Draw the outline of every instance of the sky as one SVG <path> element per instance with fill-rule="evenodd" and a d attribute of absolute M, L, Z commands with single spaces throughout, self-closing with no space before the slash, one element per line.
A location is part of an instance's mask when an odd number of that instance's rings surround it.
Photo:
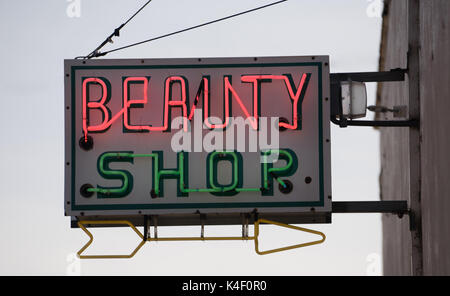
<path fill-rule="evenodd" d="M 0 183 L 2 190 L 0 194 L 0 275 L 377 275 L 381 274 L 382 249 L 381 216 L 377 214 L 333 214 L 333 224 L 309 225 L 305 226 L 324 232 L 328 238 L 323 244 L 276 254 L 262 256 L 255 254 L 252 242 L 169 242 L 147 243 L 132 260 L 77 260 L 74 255 L 88 239 L 81 229 L 70 229 L 70 218 L 64 216 L 64 83 L 63 60 L 88 54 L 115 29 L 146 2 L 135 0 L 54 0 L 32 1 L 0 1 L 0 94 L 0 126 L 2 138 L 0 142 Z M 380 4 L 378 0 L 290 0 L 273 7 L 165 39 L 110 54 L 106 58 L 167 58 L 330 55 L 330 72 L 377 71 L 382 20 L 377 14 Z M 331 126 L 333 201 L 379 200 L 379 133 L 372 128 L 360 127 L 339 128 Z M 121 35 L 104 49 L 112 49 L 269 3 L 272 1 L 240 0 L 217 1 L 197 0 L 154 0 L 121 31 Z M 129 228 L 116 229 L 94 229 L 96 239 L 91 252 L 129 252 L 140 240 Z M 305 239 L 286 230 L 267 226 L 261 230 L 261 248 L 271 248 Z M 199 235 L 200 227 L 158 227 L 159 235 Z M 213 226 L 205 228 L 208 235 L 241 235 L 241 226 Z M 376 84 L 368 84 L 368 104 L 374 104 Z M 68 10 L 75 2 L 80 3 L 79 10 Z"/>

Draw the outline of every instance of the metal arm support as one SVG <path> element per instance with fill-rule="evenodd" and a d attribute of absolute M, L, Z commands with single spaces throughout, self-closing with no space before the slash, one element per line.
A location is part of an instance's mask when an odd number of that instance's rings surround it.
<path fill-rule="evenodd" d="M 405 74 L 408 70 L 397 68 L 397 69 L 393 69 L 389 71 L 379 72 L 364 72 L 342 73 L 330 73 L 330 79 L 331 83 L 346 81 L 350 80 L 360 82 L 378 82 L 401 81 L 405 81 Z"/>
<path fill-rule="evenodd" d="M 409 213 L 407 201 L 403 200 L 394 200 L 392 201 L 342 201 L 332 202 L 332 213 L 384 213 L 397 214 L 401 218 L 405 214 Z"/>

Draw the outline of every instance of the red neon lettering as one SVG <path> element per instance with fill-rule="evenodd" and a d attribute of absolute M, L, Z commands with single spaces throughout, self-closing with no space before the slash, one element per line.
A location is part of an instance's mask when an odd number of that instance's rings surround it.
<path fill-rule="evenodd" d="M 298 128 L 298 105 L 301 94 L 304 89 L 307 78 L 307 74 L 302 74 L 297 90 L 294 92 L 295 84 L 293 87 L 287 75 L 245 75 L 241 77 L 241 81 L 253 83 L 253 116 L 251 116 L 248 110 L 244 105 L 241 99 L 231 84 L 228 76 L 224 77 L 225 105 L 225 114 L 224 123 L 220 124 L 211 124 L 209 121 L 209 78 L 203 77 L 200 87 L 195 99 L 191 112 L 187 115 L 187 96 L 186 83 L 184 78 L 180 76 L 172 76 L 167 78 L 165 82 L 164 107 L 164 115 L 163 126 L 155 127 L 143 125 L 129 125 L 128 111 L 132 104 L 148 104 L 148 79 L 145 77 L 129 77 L 124 80 L 123 87 L 123 108 L 110 119 L 109 110 L 105 105 L 108 95 L 108 90 L 106 84 L 102 79 L 93 77 L 83 80 L 82 91 L 83 132 L 86 140 L 89 131 L 102 131 L 106 129 L 124 113 L 124 126 L 129 130 L 166 131 L 169 125 L 169 112 L 172 107 L 181 107 L 182 109 L 184 131 L 188 131 L 188 120 L 192 120 L 196 106 L 199 100 L 200 93 L 203 91 L 204 97 L 204 123 L 208 128 L 217 129 L 222 129 L 229 125 L 230 109 L 230 93 L 235 99 L 246 117 L 250 122 L 253 129 L 257 130 L 259 117 L 258 111 L 259 103 L 258 83 L 262 80 L 283 80 L 287 88 L 290 98 L 293 102 L 293 124 L 289 124 L 280 122 L 278 126 L 294 130 Z M 143 98 L 139 99 L 129 99 L 128 86 L 129 82 L 143 82 L 144 86 Z M 87 98 L 87 88 L 89 83 L 95 83 L 100 85 L 102 90 L 102 98 L 97 102 L 89 102 L 89 98 Z M 89 109 L 98 109 L 102 111 L 104 118 L 102 123 L 94 126 L 89 126 L 87 120 Z M 171 87 L 174 82 L 179 82 L 181 87 L 181 100 L 174 101 L 171 97 Z"/>
<path fill-rule="evenodd" d="M 241 98 L 239 96 L 230 83 L 228 77 L 225 77 L 224 81 L 225 93 L 225 101 L 226 105 L 228 105 L 229 97 L 229 91 L 231 91 L 232 95 L 236 100 L 244 113 L 247 119 L 250 120 L 251 125 L 254 130 L 258 130 L 258 103 L 257 84 L 256 86 L 257 81 L 256 79 L 254 80 L 250 79 L 249 81 L 245 81 L 243 76 L 241 81 L 246 82 L 255 82 L 254 88 L 253 105 L 253 117 L 251 116 L 250 115 L 247 109 L 242 102 Z"/>
<path fill-rule="evenodd" d="M 82 91 L 83 125 L 83 129 L 85 140 L 87 142 L 87 136 L 89 131 L 95 131 L 99 132 L 105 130 L 111 126 L 111 124 L 119 118 L 125 110 L 125 108 L 122 109 L 115 115 L 109 121 L 109 115 L 108 108 L 104 105 L 108 96 L 107 89 L 106 85 L 104 81 L 98 78 L 88 78 L 83 81 Z M 87 94 L 87 83 L 99 83 L 102 88 L 102 97 L 99 102 L 88 102 Z M 104 115 L 104 119 L 102 123 L 98 125 L 94 126 L 88 126 L 87 121 L 87 109 L 101 109 Z"/>
<path fill-rule="evenodd" d="M 169 123 L 168 121 L 170 108 L 176 106 L 182 106 L 183 122 L 184 131 L 187 131 L 187 117 L 186 94 L 186 86 L 185 82 L 183 78 L 178 76 L 172 76 L 167 78 L 165 84 L 165 100 L 164 115 L 163 126 L 156 127 L 150 126 L 132 126 L 128 124 L 128 115 L 127 109 L 130 108 L 131 104 L 146 104 L 148 101 L 148 80 L 144 77 L 132 77 L 125 79 L 124 84 L 124 110 L 122 110 L 124 113 L 124 117 L 125 127 L 131 130 L 163 131 L 167 131 Z M 131 81 L 144 81 L 144 98 L 139 100 L 129 100 L 128 95 L 128 89 L 127 84 Z M 177 82 L 179 81 L 181 85 L 181 100 L 177 101 L 172 101 L 170 97 L 170 90 L 173 82 Z"/>
<path fill-rule="evenodd" d="M 207 106 L 209 99 L 209 80 L 207 77 L 203 77 L 202 80 L 201 84 L 198 91 L 191 109 L 190 113 L 188 117 L 189 121 L 191 121 L 195 110 L 199 100 L 201 88 L 203 87 L 203 89 L 202 91 L 204 95 L 204 103 Z M 205 121 L 207 117 L 204 111 Z"/>
<path fill-rule="evenodd" d="M 284 128 L 296 130 L 298 127 L 298 108 L 297 108 L 300 96 L 305 85 L 306 77 L 307 79 L 307 74 L 303 73 L 299 85 L 295 94 L 287 77 L 287 76 L 283 75 L 286 86 L 287 86 L 290 97 L 293 101 L 293 125 L 281 122 L 279 124 L 280 127 L 284 127 Z"/>
<path fill-rule="evenodd" d="M 123 112 L 124 116 L 124 125 L 126 129 L 133 130 L 140 130 L 138 131 L 147 130 L 151 130 L 151 127 L 147 126 L 137 126 L 129 124 L 128 112 L 128 108 L 130 108 L 132 104 L 146 104 L 148 101 L 148 79 L 145 77 L 129 77 L 124 80 L 123 86 L 123 90 L 124 94 L 123 99 L 124 100 L 123 105 L 124 106 L 121 112 Z M 143 99 L 135 99 L 129 100 L 128 87 L 129 82 L 144 82 L 143 89 L 144 87 L 143 95 Z"/>
<path fill-rule="evenodd" d="M 209 95 L 205 96 L 204 103 L 204 108 L 203 112 L 204 116 L 204 123 L 208 128 L 213 129 L 224 129 L 229 123 L 229 105 L 228 98 L 225 99 L 225 119 L 224 117 L 225 122 L 222 124 L 211 124 L 209 121 Z"/>
<path fill-rule="evenodd" d="M 83 129 L 85 140 L 87 142 L 87 136 L 89 131 L 99 131 L 103 130 L 107 128 L 107 124 L 109 120 L 109 114 L 108 110 L 104 105 L 108 96 L 107 89 L 106 85 L 104 81 L 98 78 L 88 78 L 83 81 L 82 88 L 82 111 Z M 100 85 L 102 89 L 102 96 L 99 102 L 89 102 L 87 96 L 87 83 L 96 83 Z M 87 119 L 88 112 L 87 108 L 92 109 L 99 109 L 103 112 L 104 118 L 103 122 L 99 125 L 93 126 L 88 126 Z"/>
<path fill-rule="evenodd" d="M 256 87 L 256 81 L 266 79 L 279 80 L 283 80 L 285 83 L 289 93 L 290 98 L 293 100 L 293 125 L 281 122 L 280 121 L 279 126 L 284 128 L 296 130 L 298 127 L 298 112 L 297 108 L 300 96 L 305 85 L 306 77 L 307 79 L 307 74 L 303 73 L 296 93 L 294 95 L 294 90 L 293 90 L 288 78 L 286 75 L 248 75 L 241 77 L 242 81 L 255 83 L 255 89 Z M 257 91 L 254 91 L 254 107 L 255 105 L 255 100 L 257 103 Z"/>
<path fill-rule="evenodd" d="M 169 114 L 169 110 L 171 107 L 182 106 L 183 122 L 183 128 L 186 133 L 188 130 L 187 114 L 186 95 L 186 86 L 185 81 L 182 77 L 178 76 L 172 76 L 167 78 L 165 84 L 165 97 L 164 120 L 164 127 L 155 128 L 155 130 L 161 131 L 165 131 L 168 127 Z M 181 85 L 181 100 L 177 101 L 172 101 L 170 97 L 170 88 L 172 87 L 172 83 L 179 81 Z"/>

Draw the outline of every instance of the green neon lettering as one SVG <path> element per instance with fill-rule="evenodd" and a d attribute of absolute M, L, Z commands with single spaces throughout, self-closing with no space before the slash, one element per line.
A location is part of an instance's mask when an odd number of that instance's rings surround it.
<path fill-rule="evenodd" d="M 283 186 L 285 187 L 286 185 L 280 177 L 292 176 L 296 172 L 298 165 L 298 160 L 296 156 L 295 152 L 289 149 L 280 149 L 278 150 L 269 150 L 262 152 L 263 162 L 261 168 L 263 195 L 273 195 L 273 179 L 274 179 Z M 286 166 L 274 168 L 272 163 L 267 161 L 268 160 L 268 156 L 273 154 L 278 155 L 279 159 L 286 161 Z"/>
<path fill-rule="evenodd" d="M 129 171 L 123 170 L 113 170 L 108 167 L 111 162 L 127 162 L 133 164 L 133 160 L 132 153 L 128 152 L 104 152 L 99 158 L 97 164 L 98 169 L 99 173 L 103 178 L 111 180 L 122 180 L 122 186 L 118 187 L 103 187 L 97 184 L 97 188 L 92 188 L 87 191 L 93 192 L 97 192 L 97 198 L 120 198 L 124 197 L 129 194 L 132 190 L 133 186 L 133 177 Z"/>
<path fill-rule="evenodd" d="M 207 160 L 207 187 L 212 189 L 211 194 L 219 196 L 232 196 L 238 193 L 238 187 L 242 187 L 242 157 L 239 152 L 231 151 L 214 151 L 209 154 Z M 232 182 L 228 185 L 222 185 L 218 183 L 217 179 L 218 173 L 217 175 L 218 163 L 220 161 L 225 161 L 225 160 L 230 162 L 232 165 Z"/>
<path fill-rule="evenodd" d="M 99 185 L 95 188 L 88 189 L 89 192 L 94 192 L 98 194 L 98 198 L 119 198 L 127 196 L 132 191 L 133 185 L 133 176 L 128 170 L 113 170 L 109 168 L 110 163 L 115 162 L 127 162 L 133 164 L 135 158 L 152 158 L 152 187 L 159 198 L 164 196 L 164 188 L 163 183 L 165 179 L 177 179 L 178 183 L 177 190 L 178 188 L 177 196 L 188 196 L 190 192 L 209 193 L 218 196 L 233 196 L 240 192 L 258 192 L 262 191 L 262 195 L 273 195 L 273 178 L 283 186 L 286 186 L 281 177 L 293 175 L 297 169 L 298 163 L 296 155 L 292 150 L 286 149 L 279 150 L 270 150 L 262 152 L 262 156 L 264 161 L 261 166 L 262 184 L 262 188 L 243 188 L 243 172 L 242 157 L 239 152 L 231 151 L 215 151 L 208 154 L 207 161 L 207 188 L 188 188 L 188 175 L 185 173 L 188 168 L 188 159 L 184 151 L 177 153 L 177 168 L 163 168 L 163 151 L 155 151 L 149 154 L 135 154 L 132 152 L 106 152 L 100 155 L 98 159 L 97 166 L 98 172 L 103 178 L 111 180 L 121 180 L 123 184 L 119 187 L 103 187 Z M 229 185 L 218 184 L 218 163 L 221 161 L 229 161 L 232 166 L 232 179 Z M 279 154 L 279 159 L 286 160 L 286 166 L 274 168 L 272 164 L 267 162 L 267 157 L 272 154 Z"/>
<path fill-rule="evenodd" d="M 186 174 L 184 174 L 185 167 L 187 167 L 187 161 L 188 159 L 184 156 L 185 152 L 178 152 L 177 157 L 178 161 L 176 169 L 163 169 L 163 151 L 156 151 L 157 157 L 153 157 L 153 166 L 154 170 L 153 179 L 153 187 L 156 193 L 160 197 L 164 197 L 164 190 L 163 183 L 164 179 L 177 179 L 178 184 L 177 189 L 178 189 L 177 196 L 187 196 L 190 191 L 185 188 L 188 183 L 188 179 Z"/>

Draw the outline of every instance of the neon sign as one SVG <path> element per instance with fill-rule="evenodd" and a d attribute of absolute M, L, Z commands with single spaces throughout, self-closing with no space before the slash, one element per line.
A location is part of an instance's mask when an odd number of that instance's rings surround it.
<path fill-rule="evenodd" d="M 142 60 L 101 60 L 91 61 L 67 60 L 65 64 L 66 78 L 66 211 L 69 215 L 116 215 L 126 213 L 156 214 L 223 213 L 256 211 L 262 213 L 308 212 L 313 208 L 317 215 L 329 213 L 331 209 L 329 153 L 328 57 L 293 57 L 291 58 Z"/>

